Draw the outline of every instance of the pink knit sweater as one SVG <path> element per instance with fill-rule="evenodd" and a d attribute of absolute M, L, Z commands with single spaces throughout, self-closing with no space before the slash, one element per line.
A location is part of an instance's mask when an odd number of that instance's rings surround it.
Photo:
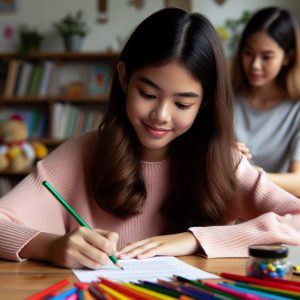
<path fill-rule="evenodd" d="M 85 220 L 92 227 L 118 232 L 120 236 L 119 247 L 131 242 L 160 234 L 164 228 L 164 221 L 158 212 L 160 206 L 168 190 L 168 160 L 157 162 L 141 162 L 147 190 L 147 198 L 142 214 L 125 220 L 109 214 L 101 209 L 87 192 L 85 185 L 85 171 L 90 162 L 91 153 L 97 134 L 94 132 L 66 142 L 37 164 L 36 172 L 29 175 L 12 190 L 0 200 L 0 259 L 21 260 L 18 254 L 24 245 L 40 232 L 47 232 L 63 234 L 77 228 L 78 224 L 74 219 L 42 185 L 42 180 L 48 180 L 54 187 Z M 283 243 L 295 245 L 300 245 L 300 200 L 271 183 L 264 174 L 257 172 L 244 157 L 239 164 L 237 174 L 239 185 L 239 198 L 232 206 L 231 214 L 228 218 L 228 225 L 222 226 L 198 227 L 190 228 L 191 232 L 195 235 L 208 257 L 242 257 L 247 256 L 247 247 L 252 244 L 265 243 Z M 239 218 L 250 220 L 236 225 L 232 224 Z"/>

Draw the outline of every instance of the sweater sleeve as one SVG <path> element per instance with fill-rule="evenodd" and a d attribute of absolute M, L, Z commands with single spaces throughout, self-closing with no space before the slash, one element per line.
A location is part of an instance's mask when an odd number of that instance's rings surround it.
<path fill-rule="evenodd" d="M 246 221 L 236 224 L 220 226 L 196 227 L 189 228 L 201 245 L 208 258 L 229 257 L 244 257 L 248 256 L 248 246 L 256 244 L 283 244 L 300 245 L 300 200 L 271 182 L 263 172 L 259 172 L 249 164 L 246 158 L 242 158 L 237 169 L 237 177 L 239 194 L 236 202 L 231 206 L 232 214 L 235 220 L 239 218 L 245 219 Z"/>
<path fill-rule="evenodd" d="M 19 255 L 20 250 L 33 238 L 41 232 L 45 232 L 59 234 L 65 234 L 68 230 L 68 221 L 70 217 L 62 206 L 42 184 L 42 180 L 48 180 L 65 199 L 72 199 L 83 185 L 83 162 L 82 150 L 84 144 L 81 139 L 75 139 L 66 142 L 51 153 L 43 160 L 37 163 L 36 170 L 25 178 L 12 190 L 0 199 L 0 258 L 5 259 L 18 261 L 22 260 Z"/>

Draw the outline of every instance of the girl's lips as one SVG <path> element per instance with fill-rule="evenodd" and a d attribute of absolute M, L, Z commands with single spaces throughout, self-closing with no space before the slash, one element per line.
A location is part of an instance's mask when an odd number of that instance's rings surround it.
<path fill-rule="evenodd" d="M 258 80 L 262 78 L 264 76 L 260 74 L 255 74 L 251 73 L 253 74 L 250 73 L 250 78 L 253 80 Z"/>
<path fill-rule="evenodd" d="M 149 134 L 154 137 L 159 138 L 167 134 L 170 130 L 168 129 L 156 128 L 151 126 L 144 123 L 144 125 Z"/>

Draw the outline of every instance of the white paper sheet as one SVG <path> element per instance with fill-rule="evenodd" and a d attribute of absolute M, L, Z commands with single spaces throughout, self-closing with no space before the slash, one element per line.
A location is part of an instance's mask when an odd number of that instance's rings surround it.
<path fill-rule="evenodd" d="M 288 260 L 294 265 L 300 265 L 300 246 L 295 246 L 287 245 L 283 245 L 285 246 L 289 249 L 288 256 Z"/>
<path fill-rule="evenodd" d="M 119 269 L 111 263 L 104 266 L 100 270 L 73 269 L 74 273 L 80 281 L 89 282 L 97 280 L 99 276 L 116 281 L 127 282 L 136 282 L 139 280 L 155 281 L 158 279 L 170 280 L 173 275 L 178 275 L 192 280 L 197 279 L 206 279 L 219 278 L 218 276 L 204 271 L 187 264 L 174 257 L 166 256 L 161 257 L 157 257 L 139 260 L 135 259 L 123 260 L 118 261 L 125 271 Z"/>

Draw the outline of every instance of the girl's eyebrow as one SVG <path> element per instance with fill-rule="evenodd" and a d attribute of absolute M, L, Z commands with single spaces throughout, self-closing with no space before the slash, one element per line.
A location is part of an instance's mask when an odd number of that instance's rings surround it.
<path fill-rule="evenodd" d="M 145 77 L 138 77 L 138 80 L 160 91 L 163 91 L 163 89 L 151 80 Z M 174 96 L 181 97 L 190 97 L 192 98 L 199 97 L 201 96 L 193 92 L 178 92 L 180 93 L 175 93 Z"/>
<path fill-rule="evenodd" d="M 274 51 L 272 50 L 262 50 L 262 53 L 265 54 L 274 54 Z M 250 45 L 246 44 L 244 49 L 251 50 L 252 50 L 252 47 Z"/>

